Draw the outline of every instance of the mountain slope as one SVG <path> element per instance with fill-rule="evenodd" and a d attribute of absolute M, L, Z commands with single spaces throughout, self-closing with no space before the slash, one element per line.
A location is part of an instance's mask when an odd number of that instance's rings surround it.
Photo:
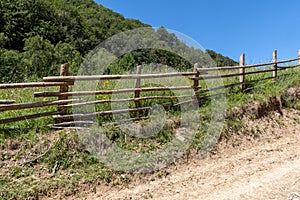
<path fill-rule="evenodd" d="M 71 66 L 72 74 L 76 74 L 78 68 L 86 55 L 104 40 L 118 33 L 140 27 L 151 27 L 135 19 L 126 19 L 121 15 L 96 3 L 92 0 L 2 0 L 0 4 L 0 65 L 1 69 L 0 74 L 0 82 L 20 82 L 34 80 L 40 80 L 43 76 L 58 75 L 58 65 L 68 62 Z M 164 41 L 166 46 L 171 46 L 173 41 L 186 51 L 193 52 L 194 57 L 196 55 L 193 50 L 184 44 L 171 34 L 160 31 L 172 41 Z M 177 59 L 166 59 L 173 61 L 170 63 L 165 63 L 163 59 L 159 58 L 155 60 L 147 60 L 147 62 L 158 62 L 171 65 L 179 65 L 185 68 L 190 68 L 190 66 L 184 66 L 186 62 L 173 62 Z M 146 61 L 133 56 L 131 64 L 134 65 Z M 118 65 L 122 66 L 126 65 L 125 61 L 119 61 Z M 219 54 L 217 58 L 223 58 Z"/>

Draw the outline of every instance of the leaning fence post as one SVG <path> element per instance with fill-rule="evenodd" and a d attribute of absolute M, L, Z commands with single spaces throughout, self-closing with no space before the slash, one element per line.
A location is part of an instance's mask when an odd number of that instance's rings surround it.
<path fill-rule="evenodd" d="M 62 64 L 60 67 L 60 76 L 68 76 L 69 74 L 69 65 L 67 62 L 66 64 Z M 68 84 L 63 84 L 65 85 L 60 85 L 60 91 L 59 91 L 60 93 L 67 92 L 68 92 Z M 60 115 L 65 115 L 67 114 L 67 110 L 66 109 L 61 107 L 62 106 L 58 106 L 58 110 L 60 113 Z M 59 100 L 64 100 L 69 98 L 66 96 L 59 96 Z M 66 104 L 68 104 L 67 102 Z"/>
<path fill-rule="evenodd" d="M 274 64 L 273 68 L 274 66 L 273 76 L 274 80 L 277 76 L 278 71 L 277 58 L 277 50 L 274 50 L 273 55 L 273 60 Z"/>
<path fill-rule="evenodd" d="M 239 69 L 240 75 L 240 84 L 241 84 L 240 86 L 243 91 L 245 88 L 245 67 L 244 69 L 245 63 L 245 54 L 242 54 L 240 57 L 240 71 Z"/>
<path fill-rule="evenodd" d="M 140 92 L 139 90 L 135 90 L 135 97 L 134 95 L 135 100 L 135 104 L 136 108 L 139 108 L 140 106 L 140 102 L 139 100 L 140 96 Z M 140 88 L 141 80 L 142 79 L 138 77 L 136 80 L 136 84 L 135 87 L 136 89 Z M 138 66 L 137 67 L 137 73 L 135 74 L 139 75 L 141 74 L 142 66 L 140 65 Z M 138 119 L 140 114 L 138 110 L 136 113 L 136 116 Z"/>

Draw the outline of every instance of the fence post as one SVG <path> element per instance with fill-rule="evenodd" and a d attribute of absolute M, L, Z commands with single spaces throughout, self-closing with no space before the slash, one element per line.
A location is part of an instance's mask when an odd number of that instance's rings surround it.
<path fill-rule="evenodd" d="M 69 74 L 69 65 L 67 62 L 66 64 L 62 64 L 60 67 L 60 76 L 68 76 Z M 66 109 L 59 106 L 58 105 L 58 110 L 60 113 L 60 115 L 65 115 L 67 114 L 67 110 Z M 68 92 L 68 85 L 66 84 L 67 85 L 61 85 L 60 87 L 60 91 L 58 92 Z M 69 98 L 66 96 L 59 96 L 59 100 L 64 100 Z M 65 103 L 64 105 L 68 104 L 69 103 Z"/>
<path fill-rule="evenodd" d="M 195 93 L 196 95 L 196 91 L 197 92 L 199 88 L 198 89 L 199 85 L 199 78 L 198 80 L 199 76 L 198 68 L 200 68 L 200 67 L 199 63 L 195 63 L 194 66 L 194 71 L 196 74 L 194 76 L 195 80 L 194 78 L 194 86 L 193 84 Z"/>
<path fill-rule="evenodd" d="M 245 88 L 245 68 L 242 66 L 245 66 L 245 54 L 243 53 L 240 57 L 240 63 L 239 63 L 241 68 L 239 70 L 240 75 L 241 73 L 240 77 L 240 81 L 241 85 L 240 84 L 241 90 L 244 90 Z"/>
<path fill-rule="evenodd" d="M 140 101 L 138 100 L 136 100 L 136 98 L 140 98 L 140 91 L 136 90 L 135 93 L 135 97 L 134 95 L 135 100 L 135 104 L 136 108 L 139 108 L 140 106 Z M 136 80 L 135 88 L 140 88 L 141 80 L 142 79 L 138 78 Z M 139 75 L 141 74 L 142 66 L 140 65 L 137 66 L 137 70 L 136 74 Z M 140 116 L 140 114 L 138 110 L 136 113 L 136 117 L 139 118 Z"/>
<path fill-rule="evenodd" d="M 277 50 L 274 50 L 273 54 L 273 58 L 274 66 L 273 65 L 274 69 L 273 74 L 273 78 L 276 79 L 278 71 L 277 58 Z"/>
<path fill-rule="evenodd" d="M 300 48 L 298 51 L 298 65 L 300 65 Z"/>

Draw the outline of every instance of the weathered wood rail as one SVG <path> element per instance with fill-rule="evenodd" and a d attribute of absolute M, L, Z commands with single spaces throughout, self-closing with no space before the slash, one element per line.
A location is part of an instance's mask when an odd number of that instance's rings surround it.
<path fill-rule="evenodd" d="M 18 103 L 15 99 L 0 100 L 0 117 L 2 112 L 7 112 L 17 110 L 56 106 L 56 110 L 41 113 L 29 114 L 22 116 L 0 119 L 0 124 L 10 123 L 25 120 L 43 117 L 52 116 L 55 121 L 54 127 L 58 128 L 88 124 L 94 123 L 88 118 L 91 116 L 101 116 L 125 113 L 136 113 L 135 117 L 139 120 L 141 111 L 150 110 L 151 107 L 142 105 L 142 101 L 153 100 L 171 100 L 162 106 L 170 107 L 192 102 L 196 99 L 206 98 L 205 92 L 213 91 L 238 86 L 243 90 L 247 89 L 247 84 L 270 79 L 275 79 L 279 76 L 278 72 L 290 68 L 300 66 L 300 50 L 298 53 L 298 58 L 279 61 L 277 59 L 277 51 L 273 51 L 273 62 L 250 65 L 245 65 L 245 54 L 240 55 L 240 66 L 231 66 L 207 68 L 202 68 L 196 63 L 192 72 L 174 72 L 155 74 L 142 74 L 142 66 L 137 66 L 136 74 L 120 75 L 104 75 L 82 76 L 69 76 L 69 65 L 65 64 L 61 66 L 60 76 L 48 77 L 44 77 L 42 82 L 24 83 L 4 84 L 0 84 L 0 90 L 6 90 L 18 88 L 45 88 L 45 91 L 34 91 L 33 94 L 35 98 L 43 97 L 45 99 L 50 97 L 58 99 L 36 102 Z M 75 81 L 111 81 L 120 79 L 125 80 L 135 80 L 135 85 L 131 88 L 105 89 L 86 91 L 72 91 Z M 73 113 L 72 108 L 94 105 L 116 103 L 121 103 L 124 102 L 133 102 L 135 107 L 123 109 L 107 110 L 85 113 Z M 171 77 L 186 77 L 189 81 L 190 85 L 174 86 L 153 86 L 143 87 L 141 81 L 145 79 L 162 79 Z M 102 95 L 123 94 L 121 93 L 132 93 L 133 97 L 128 98 L 110 99 L 111 98 L 89 101 L 82 101 L 81 96 Z M 202 85 L 204 81 L 216 79 L 228 79 L 233 78 L 235 81 L 219 86 L 209 88 Z M 164 91 L 183 91 L 190 90 L 194 92 L 189 95 L 162 95 L 155 92 Z M 256 74 L 267 74 L 265 73 L 273 74 L 258 80 L 247 80 L 246 77 Z M 279 64 L 286 64 L 297 61 L 297 65 L 286 67 L 280 67 Z M 59 86 L 59 91 L 49 91 L 49 87 Z M 149 95 L 143 96 L 141 95 L 148 92 L 153 92 Z M 208 72 L 220 72 L 220 74 L 212 74 Z"/>

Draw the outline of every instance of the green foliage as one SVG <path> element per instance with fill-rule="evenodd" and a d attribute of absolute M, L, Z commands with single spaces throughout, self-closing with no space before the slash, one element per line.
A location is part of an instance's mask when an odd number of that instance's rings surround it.
<path fill-rule="evenodd" d="M 114 12 L 96 3 L 92 0 L 30 0 L 26 1 L 20 0 L 1 0 L 0 5 L 0 65 L 1 69 L 0 76 L 0 83 L 13 82 L 22 82 L 32 80 L 40 80 L 44 76 L 58 75 L 59 64 L 70 63 L 71 74 L 75 75 L 84 58 L 99 44 L 108 38 L 118 33 L 136 28 L 149 26 L 137 20 L 131 19 L 126 19 L 120 14 Z M 154 49 L 144 50 L 138 50 L 124 55 L 111 65 L 107 73 L 122 73 L 139 64 L 150 63 L 159 63 L 166 64 L 180 70 L 191 70 L 194 63 L 201 61 L 205 66 L 209 66 L 208 54 L 216 59 L 218 65 L 226 65 L 234 61 L 212 51 L 205 54 L 201 51 L 188 46 L 178 39 L 175 34 L 170 34 L 165 28 L 161 27 L 156 32 L 155 41 L 159 41 L 155 45 L 166 47 L 176 53 L 183 52 L 191 63 L 184 59 L 167 51 Z M 136 43 L 138 40 L 133 40 L 128 43 Z M 140 42 L 150 42 L 144 41 L 142 37 Z"/>
<path fill-rule="evenodd" d="M 138 27 L 147 26 L 136 20 L 127 20 L 121 15 L 115 13 L 110 10 L 98 5 L 93 0 L 81 1 L 57 0 L 53 1 L 47 0 L 31 0 L 27 1 L 19 0 L 4 0 L 0 2 L 0 45 L 1 57 L 0 55 L 1 78 L 0 82 L 19 82 L 51 75 L 58 75 L 58 71 L 59 65 L 67 62 L 70 63 L 73 74 L 75 74 L 82 61 L 82 58 L 91 50 L 102 41 L 116 33 Z"/>
<path fill-rule="evenodd" d="M 50 42 L 49 40 L 45 40 L 40 36 L 35 36 L 33 37 L 25 40 L 24 51 L 25 49 L 24 57 L 28 63 L 27 70 L 26 69 L 28 75 L 30 72 L 38 77 L 42 77 L 46 75 L 48 70 L 51 71 L 53 70 L 49 68 L 54 57 L 54 47 Z"/>
<path fill-rule="evenodd" d="M 217 67 L 228 66 L 235 66 L 239 65 L 239 63 L 235 61 L 228 57 L 224 57 L 224 56 L 212 50 L 206 50 L 206 51 L 210 57 L 214 60 L 217 66 Z"/>
<path fill-rule="evenodd" d="M 20 80 L 20 77 L 24 77 L 21 79 L 23 80 L 25 76 L 23 70 L 24 70 L 25 62 L 22 58 L 23 55 L 18 52 L 20 51 L 14 50 L 10 50 L 2 48 L 0 48 L 0 69 L 1 67 L 0 74 L 0 82 L 6 82 L 4 83 L 10 82 L 14 82 Z"/>

